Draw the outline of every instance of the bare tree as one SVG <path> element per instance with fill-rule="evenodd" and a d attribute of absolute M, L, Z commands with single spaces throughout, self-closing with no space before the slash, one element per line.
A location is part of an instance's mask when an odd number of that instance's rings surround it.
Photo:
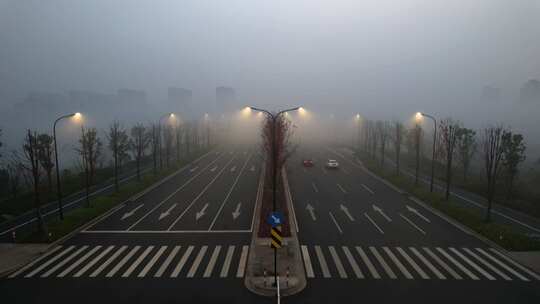
<path fill-rule="evenodd" d="M 448 200 L 449 199 L 451 183 L 452 173 L 452 164 L 454 152 L 460 128 L 461 128 L 459 123 L 449 118 L 441 121 L 440 126 L 441 141 L 443 149 L 446 162 L 446 186 L 445 199 Z"/>
<path fill-rule="evenodd" d="M 83 169 L 85 176 L 86 201 L 88 207 L 90 206 L 89 195 L 89 189 L 93 182 L 95 175 L 97 164 L 101 156 L 102 150 L 102 141 L 98 138 L 96 128 L 85 129 L 83 126 L 81 129 L 81 136 L 79 140 L 79 147 L 75 149 L 81 157 L 81 165 Z"/>
<path fill-rule="evenodd" d="M 381 163 L 381 168 L 384 169 L 385 154 L 386 144 L 388 140 L 389 134 L 390 124 L 386 121 L 377 121 L 376 126 L 377 131 L 380 142 Z"/>
<path fill-rule="evenodd" d="M 503 150 L 502 137 L 505 131 L 502 126 L 492 126 L 485 128 L 483 131 L 482 146 L 482 156 L 484 160 L 486 177 L 488 185 L 487 186 L 487 193 L 488 205 L 485 218 L 486 222 L 489 222 L 491 218 L 491 213 L 492 205 L 495 193 L 496 185 L 499 174 L 499 171 L 503 154 Z"/>
<path fill-rule="evenodd" d="M 477 149 L 476 134 L 475 130 L 464 128 L 460 128 L 457 135 L 457 152 L 458 160 L 461 164 L 463 169 L 463 179 L 466 183 L 468 174 L 471 161 L 472 160 Z"/>
<path fill-rule="evenodd" d="M 7 162 L 6 169 L 8 176 L 8 190 L 11 195 L 13 199 L 16 199 L 18 195 L 20 190 L 22 173 L 24 169 L 24 167 L 19 157 L 15 151 L 13 151 Z"/>
<path fill-rule="evenodd" d="M 131 136 L 130 145 L 131 152 L 136 163 L 137 176 L 137 180 L 140 180 L 140 166 L 141 162 L 150 143 L 151 139 L 144 125 L 139 123 L 131 128 Z"/>
<path fill-rule="evenodd" d="M 118 178 L 119 172 L 121 168 L 123 160 L 127 158 L 128 156 L 127 152 L 129 148 L 129 138 L 125 129 L 118 121 L 114 121 L 109 128 L 109 132 L 107 136 L 109 142 L 108 146 L 111 151 L 113 155 L 114 177 L 115 191 L 119 192 L 119 183 Z"/>
<path fill-rule="evenodd" d="M 423 131 L 420 125 L 417 123 L 414 127 L 408 130 L 406 134 L 406 142 L 408 153 L 411 154 L 414 152 L 415 160 L 415 185 L 418 185 L 419 179 L 420 162 L 421 148 L 422 139 L 423 135 Z"/>
<path fill-rule="evenodd" d="M 191 136 L 191 124 L 189 123 L 187 123 L 184 128 L 184 139 L 185 143 L 186 155 L 188 155 L 190 154 L 191 142 L 192 141 Z"/>
<path fill-rule="evenodd" d="M 510 131 L 505 131 L 502 136 L 503 164 L 505 171 L 507 190 L 507 200 L 511 199 L 513 192 L 513 188 L 516 177 L 519 171 L 519 164 L 525 160 L 526 158 L 525 152 L 526 148 L 524 141 L 524 137 L 520 134 L 515 134 Z"/>
<path fill-rule="evenodd" d="M 152 153 L 153 163 L 153 170 L 155 175 L 157 172 L 158 159 L 159 145 L 159 130 L 157 125 L 156 124 L 152 124 L 151 126 L 151 130 L 147 131 L 150 133 L 148 135 L 150 139 L 150 144 Z"/>
<path fill-rule="evenodd" d="M 396 154 L 396 175 L 400 175 L 400 163 L 401 149 L 404 130 L 403 125 L 401 122 L 397 121 L 395 123 L 394 131 L 395 131 L 392 137 L 392 141 L 394 145 L 394 150 Z"/>
<path fill-rule="evenodd" d="M 54 146 L 53 137 L 47 134 L 39 134 L 37 139 L 38 141 L 38 152 L 39 150 L 38 156 L 39 162 L 41 166 L 45 171 L 47 177 L 48 193 L 52 193 L 53 185 L 52 173 L 54 166 L 53 156 L 54 150 Z"/>
<path fill-rule="evenodd" d="M 177 123 L 177 124 L 175 127 L 175 131 L 176 145 L 175 143 L 176 148 L 176 152 L 177 162 L 180 163 L 181 157 L 181 145 L 182 135 L 182 131 L 181 127 L 179 123 Z"/>
<path fill-rule="evenodd" d="M 28 130 L 27 135 L 23 144 L 23 155 L 24 161 L 22 166 L 26 172 L 33 190 L 34 198 L 34 206 L 36 210 L 36 216 L 38 223 L 39 230 L 45 237 L 47 234 L 47 229 L 41 213 L 40 189 L 41 178 L 42 172 L 39 163 L 39 151 L 38 134 L 34 131 Z"/>
<path fill-rule="evenodd" d="M 163 136 L 163 138 L 165 146 L 165 155 L 166 167 L 169 168 L 170 166 L 170 161 L 171 155 L 173 148 L 173 144 L 174 138 L 173 129 L 170 125 L 166 125 L 164 129 Z"/>

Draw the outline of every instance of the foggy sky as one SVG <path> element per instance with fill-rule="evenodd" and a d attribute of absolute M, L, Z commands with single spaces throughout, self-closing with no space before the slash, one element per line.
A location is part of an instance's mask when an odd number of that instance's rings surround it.
<path fill-rule="evenodd" d="M 540 2 L 535 0 L 369 1 L 209 1 L 15 0 L 0 0 L 0 96 L 2 105 L 16 102 L 30 91 L 47 91 L 88 90 L 108 92 L 121 88 L 145 89 L 154 103 L 164 100 L 167 86 L 177 86 L 192 89 L 195 101 L 215 100 L 214 87 L 222 85 L 234 87 L 240 100 L 248 104 L 267 105 L 322 105 L 342 113 L 358 112 L 385 118 L 405 118 L 420 110 L 479 124 L 506 119 L 522 128 L 536 125 L 540 105 L 529 106 L 517 114 L 509 115 L 508 111 L 516 102 L 518 90 L 527 79 L 540 78 Z M 484 85 L 501 88 L 501 104 L 490 105 L 478 98 Z"/>

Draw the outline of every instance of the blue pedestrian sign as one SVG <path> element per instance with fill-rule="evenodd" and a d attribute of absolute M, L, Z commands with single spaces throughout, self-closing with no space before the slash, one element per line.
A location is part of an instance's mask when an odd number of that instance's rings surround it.
<path fill-rule="evenodd" d="M 279 212 L 273 212 L 268 216 L 267 221 L 272 227 L 275 227 L 281 225 L 283 221 L 283 215 Z"/>

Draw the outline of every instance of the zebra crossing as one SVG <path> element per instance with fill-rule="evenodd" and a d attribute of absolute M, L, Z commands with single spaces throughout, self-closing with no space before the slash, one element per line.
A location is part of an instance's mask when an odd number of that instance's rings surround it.
<path fill-rule="evenodd" d="M 65 245 L 56 247 L 34 261 L 8 276 L 10 278 L 115 278 L 123 279 L 128 278 L 167 278 L 171 279 L 180 278 L 207 278 L 244 278 L 246 264 L 250 246 L 244 245 L 217 245 L 213 246 L 203 245 L 144 246 L 138 245 L 134 246 L 98 245 L 94 246 L 86 245 Z"/>
<path fill-rule="evenodd" d="M 342 246 L 315 246 L 300 245 L 307 279 L 319 278 L 328 279 L 332 278 L 343 279 L 385 279 L 396 280 L 400 279 L 411 280 L 433 280 L 471 280 L 475 281 L 484 280 L 522 281 L 527 282 L 540 280 L 540 276 L 509 258 L 505 255 L 493 248 L 453 248 L 404 247 Z"/>

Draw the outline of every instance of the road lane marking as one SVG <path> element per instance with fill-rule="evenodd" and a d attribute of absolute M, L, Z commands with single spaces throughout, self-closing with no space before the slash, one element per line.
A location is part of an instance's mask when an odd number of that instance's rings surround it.
<path fill-rule="evenodd" d="M 135 261 L 134 263 L 130 265 L 130 266 L 122 275 L 122 277 L 129 277 L 131 274 L 135 269 L 143 260 L 149 253 L 153 250 L 154 246 L 148 246 L 143 252 Z"/>
<path fill-rule="evenodd" d="M 368 187 L 364 184 L 361 184 L 363 188 L 371 194 L 373 195 L 374 193 L 374 191 L 373 191 Z"/>
<path fill-rule="evenodd" d="M 379 263 L 383 268 L 388 276 L 392 279 L 397 279 L 397 277 L 393 271 L 385 261 L 376 249 L 375 247 L 369 247 L 370 250 L 375 257 Z"/>
<path fill-rule="evenodd" d="M 215 172 L 215 171 L 218 167 L 219 166 L 215 166 L 209 170 L 211 171 L 209 172 Z"/>
<path fill-rule="evenodd" d="M 466 268 L 460 263 L 447 253 L 442 249 L 442 248 L 438 247 L 436 249 L 451 262 L 463 272 L 468 275 L 471 279 L 475 280 L 479 280 L 479 278 L 474 274 Z"/>
<path fill-rule="evenodd" d="M 193 263 L 187 275 L 187 278 L 192 278 L 195 276 L 196 272 L 197 271 L 208 248 L 208 247 L 209 246 L 206 245 L 202 246 Z"/>
<path fill-rule="evenodd" d="M 462 280 L 463 278 L 456 272 L 445 262 L 441 259 L 427 247 L 423 247 L 423 250 L 438 263 L 438 265 L 445 269 L 448 273 L 454 277 L 454 279 L 458 280 Z"/>
<path fill-rule="evenodd" d="M 351 221 L 355 221 L 355 220 L 351 214 L 350 213 L 348 209 L 345 205 L 341 204 L 340 205 L 340 210 L 342 210 L 349 219 Z"/>
<path fill-rule="evenodd" d="M 172 273 L 170 277 L 173 278 L 179 277 L 178 276 L 179 274 L 183 268 L 192 252 L 194 248 L 194 246 L 189 246 L 186 251 L 183 255 Z"/>
<path fill-rule="evenodd" d="M 108 253 L 116 246 L 112 245 L 108 247 L 97 256 L 93 259 L 76 273 L 72 276 L 75 277 L 80 277 L 87 271 L 92 267 L 102 258 Z"/>
<path fill-rule="evenodd" d="M 530 281 L 529 279 L 520 274 L 510 267 L 494 257 L 482 249 L 480 248 L 476 248 L 476 250 L 480 252 L 480 253 L 488 258 L 497 264 L 504 269 L 520 279 L 524 281 Z"/>
<path fill-rule="evenodd" d="M 309 213 L 313 221 L 316 221 L 316 216 L 314 211 L 314 207 L 310 204 L 308 203 L 306 207 L 306 209 Z"/>
<path fill-rule="evenodd" d="M 338 255 L 334 247 L 335 246 L 329 246 L 329 250 L 335 265 L 338 271 L 340 278 L 344 279 L 348 278 L 348 276 Z"/>
<path fill-rule="evenodd" d="M 490 248 L 490 252 L 491 251 L 509 263 L 513 265 L 521 270 L 526 273 L 533 277 L 537 280 L 540 280 L 540 276 L 537 274 L 531 271 L 520 264 L 514 261 L 503 254 L 501 253 L 497 250 L 493 248 Z"/>
<path fill-rule="evenodd" d="M 303 245 L 302 244 L 301 249 L 305 267 L 306 273 L 307 278 L 315 278 L 314 273 L 311 261 L 308 250 L 307 246 Z"/>
<path fill-rule="evenodd" d="M 338 230 L 340 234 L 343 234 L 343 232 L 340 226 L 331 212 L 329 212 L 329 214 L 334 223 Z"/>
<path fill-rule="evenodd" d="M 388 247 L 382 247 L 382 248 L 394 263 L 398 268 L 403 275 L 408 279 L 413 279 L 413 277 L 411 274 L 393 253 Z"/>
<path fill-rule="evenodd" d="M 232 260 L 233 254 L 234 256 L 235 247 L 236 246 L 232 245 L 228 247 L 228 250 L 226 256 L 220 275 L 221 278 L 224 278 L 228 276 L 228 274 Z"/>
<path fill-rule="evenodd" d="M 367 266 L 370 273 L 374 279 L 381 279 L 381 277 L 380 275 L 364 251 L 360 246 L 357 246 L 355 247 L 361 258 L 364 264 Z"/>
<path fill-rule="evenodd" d="M 234 166 L 230 168 L 230 172 L 235 172 L 236 170 L 236 166 Z"/>
<path fill-rule="evenodd" d="M 242 204 L 240 201 L 236 206 L 235 210 L 231 213 L 232 217 L 233 217 L 233 221 L 234 221 L 239 217 L 241 213 L 240 211 Z"/>
<path fill-rule="evenodd" d="M 62 248 L 64 248 L 60 245 L 58 246 L 57 246 L 51 250 L 42 255 L 38 258 L 25 266 L 17 271 L 11 274 L 8 278 L 13 278 L 24 272 L 32 267 L 41 261 L 48 257 Z"/>
<path fill-rule="evenodd" d="M 178 253 L 181 248 L 181 246 L 175 246 L 166 259 L 155 274 L 154 273 L 154 277 L 161 277 L 164 273 L 174 258 Z"/>
<path fill-rule="evenodd" d="M 220 252 L 221 250 L 221 245 L 217 245 L 214 249 L 209 262 L 206 269 L 205 270 L 203 276 L 204 278 L 208 278 L 211 277 L 212 273 L 213 270 Z"/>
<path fill-rule="evenodd" d="M 382 216 L 389 222 L 393 221 L 392 220 L 391 218 L 386 215 L 382 209 L 374 204 L 372 204 L 372 207 L 374 211 L 379 213 Z"/>
<path fill-rule="evenodd" d="M 208 208 L 209 204 L 210 203 L 206 203 L 202 208 L 200 211 L 196 212 L 195 217 L 196 221 L 197 221 L 206 214 L 206 209 Z"/>
<path fill-rule="evenodd" d="M 407 205 L 406 206 L 407 210 L 413 213 L 425 221 L 429 223 L 430 223 L 430 220 L 424 216 L 416 209 Z"/>
<path fill-rule="evenodd" d="M 199 167 L 197 166 L 190 169 L 191 174 L 192 173 L 196 171 Z"/>
<path fill-rule="evenodd" d="M 110 264 L 124 251 L 126 250 L 128 246 L 123 246 L 119 249 L 93 272 L 90 275 L 90 277 L 95 277 L 97 276 Z M 80 272 L 76 274 L 76 278 L 78 276 L 82 276 L 82 269 Z M 101 259 L 101 255 L 95 259 Z M 102 253 L 104 257 L 105 254 Z M 89 268 L 92 266 L 88 267 Z"/>
<path fill-rule="evenodd" d="M 343 194 L 347 194 L 348 193 L 340 184 L 336 184 L 337 186 Z"/>
<path fill-rule="evenodd" d="M 479 272 L 485 277 L 489 280 L 496 280 L 496 278 L 491 275 L 484 270 L 475 263 L 468 258 L 460 252 L 454 248 L 452 247 L 451 247 L 448 249 L 458 256 L 477 271 Z"/>
<path fill-rule="evenodd" d="M 124 257 L 110 272 L 106 274 L 106 277 L 113 277 L 120 269 L 120 268 L 124 266 L 127 262 L 141 247 L 142 246 L 136 246 L 125 256 Z"/>
<path fill-rule="evenodd" d="M 127 231 L 131 230 L 138 224 L 162 205 L 168 201 L 200 175 L 209 167 L 219 160 L 223 155 L 219 155 L 219 156 L 201 170 L 196 174 L 189 179 L 177 189 L 163 200 L 144 215 L 138 220 L 126 229 L 129 230 Z"/>
<path fill-rule="evenodd" d="M 247 260 L 249 247 L 247 245 L 243 245 L 245 246 L 242 246 L 242 250 L 240 259 L 237 271 L 236 277 L 239 278 L 245 277 L 244 276 Z"/>
<path fill-rule="evenodd" d="M 225 205 L 228 201 L 231 194 L 236 187 L 236 186 L 246 167 L 252 156 L 252 154 L 251 153 L 244 163 L 239 173 L 231 186 L 224 199 L 219 208 L 210 225 L 208 229 L 210 232 L 214 226 Z M 233 211 L 233 219 L 235 219 L 240 215 L 240 211 L 239 211 L 241 204 L 237 204 L 237 208 L 235 211 L 237 215 L 235 218 L 235 214 Z"/>
<path fill-rule="evenodd" d="M 425 265 L 436 275 L 438 279 L 445 280 L 446 280 L 446 276 L 445 276 L 428 260 L 415 248 L 413 247 L 409 247 L 409 248 L 422 262 Z"/>
<path fill-rule="evenodd" d="M 160 248 L 152 258 L 145 266 L 138 275 L 139 278 L 145 277 L 146 275 L 151 269 L 158 260 L 163 253 L 167 248 L 169 246 L 161 246 Z"/>
<path fill-rule="evenodd" d="M 398 214 L 412 226 L 420 232 L 425 235 L 427 233 L 415 224 L 409 219 L 402 214 L 400 213 Z"/>
<path fill-rule="evenodd" d="M 364 276 L 358 265 L 355 260 L 352 254 L 347 246 L 342 246 L 342 249 L 357 278 L 363 279 L 365 277 Z"/>
<path fill-rule="evenodd" d="M 316 193 L 320 192 L 319 191 L 314 182 L 312 182 L 312 187 L 314 192 Z"/>
<path fill-rule="evenodd" d="M 467 253 L 490 270 L 498 275 L 507 281 L 511 281 L 512 279 L 508 276 L 493 266 L 493 265 L 486 261 L 476 254 L 469 249 L 467 248 L 461 248 Z"/>
<path fill-rule="evenodd" d="M 176 224 L 202 196 L 219 177 L 224 171 L 227 167 L 236 157 L 236 155 L 234 155 L 224 166 L 216 175 L 202 190 L 193 200 L 184 210 L 167 229 L 168 231 L 172 230 L 172 229 Z"/>
<path fill-rule="evenodd" d="M 39 272 L 62 257 L 63 256 L 68 253 L 76 247 L 74 246 L 70 246 L 43 264 L 23 277 L 28 278 L 32 277 Z"/>
<path fill-rule="evenodd" d="M 121 220 L 125 220 L 125 219 L 130 217 L 134 215 L 138 209 L 142 208 L 144 205 L 144 203 L 143 203 L 139 205 L 130 211 L 125 213 L 121 218 Z"/>
<path fill-rule="evenodd" d="M 408 264 L 412 266 L 415 271 L 419 274 L 422 279 L 430 279 L 430 278 L 421 268 L 404 250 L 400 247 L 396 247 L 397 251 L 403 256 L 408 263 Z"/>
<path fill-rule="evenodd" d="M 364 213 L 364 215 L 375 227 L 381 234 L 384 234 L 383 230 L 381 229 L 367 213 Z"/>
<path fill-rule="evenodd" d="M 57 264 L 49 270 L 43 274 L 42 273 L 41 278 L 45 278 L 49 276 L 65 265 L 89 247 L 90 246 L 86 245 L 84 246 L 83 246 L 66 258 L 61 261 L 61 262 Z"/>
<path fill-rule="evenodd" d="M 331 276 L 328 266 L 324 257 L 324 255 L 320 246 L 316 245 L 315 248 L 316 253 L 319 263 L 320 266 L 323 273 L 323 277 L 326 278 L 330 278 Z"/>
<path fill-rule="evenodd" d="M 59 277 L 64 277 L 74 269 L 80 265 L 80 264 L 86 260 L 93 254 L 97 251 L 103 247 L 99 245 L 91 249 L 91 250 L 81 257 L 67 268 L 58 275 L 56 276 Z"/>

